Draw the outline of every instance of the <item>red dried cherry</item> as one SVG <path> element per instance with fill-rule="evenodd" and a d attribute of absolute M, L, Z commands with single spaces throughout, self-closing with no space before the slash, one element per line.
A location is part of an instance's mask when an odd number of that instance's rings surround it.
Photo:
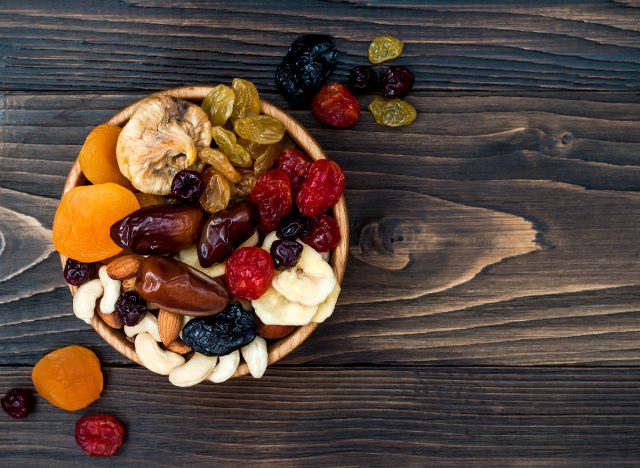
<path fill-rule="evenodd" d="M 311 218 L 310 224 L 310 230 L 309 234 L 301 238 L 303 242 L 312 247 L 319 252 L 327 252 L 337 247 L 341 239 L 340 229 L 336 220 L 329 216 L 324 214 Z"/>
<path fill-rule="evenodd" d="M 331 160 L 323 159 L 314 162 L 310 167 L 307 178 L 296 198 L 297 207 L 302 215 L 307 216 L 315 216 L 323 213 L 336 204 L 344 191 L 345 183 L 345 175 L 341 168 L 338 164 Z"/>
<path fill-rule="evenodd" d="M 346 86 L 338 83 L 331 83 L 324 86 L 312 100 L 312 112 L 315 118 L 322 123 L 337 128 L 345 128 L 350 127 L 356 124 L 360 115 L 360 106 L 358 101 L 350 92 Z"/>
<path fill-rule="evenodd" d="M 403 66 L 390 66 L 385 71 L 382 78 L 382 92 L 385 97 L 390 98 L 402 98 L 411 90 L 414 82 L 414 75 L 409 69 Z"/>
<path fill-rule="evenodd" d="M 245 247 L 237 250 L 228 258 L 226 265 L 226 279 L 228 288 L 231 294 L 239 298 L 244 299 L 251 300 L 259 298 L 270 286 L 274 270 L 274 265 L 270 254 L 265 250 L 258 247 Z"/>
<path fill-rule="evenodd" d="M 112 415 L 104 414 L 97 414 L 92 416 L 86 416 L 81 418 L 76 422 L 75 433 L 75 439 L 78 444 L 88 455 L 95 456 L 113 456 L 122 445 L 125 431 L 124 427 L 121 422 Z"/>
<path fill-rule="evenodd" d="M 258 207 L 260 219 L 259 228 L 262 233 L 267 233 L 276 229 L 282 217 L 290 213 L 292 208 L 291 182 L 287 173 L 280 169 L 272 169 L 256 180 L 256 184 L 251 193 L 250 200 Z"/>
<path fill-rule="evenodd" d="M 34 399 L 32 394 L 29 390 L 13 388 L 1 399 L 1 405 L 3 410 L 10 416 L 17 419 L 25 418 L 32 410 L 34 405 Z"/>
<path fill-rule="evenodd" d="M 287 148 L 281 154 L 277 162 L 277 168 L 286 172 L 290 179 L 292 192 L 294 195 L 298 193 L 303 183 L 306 179 L 308 171 L 312 163 L 307 159 L 306 155 L 297 149 Z"/>

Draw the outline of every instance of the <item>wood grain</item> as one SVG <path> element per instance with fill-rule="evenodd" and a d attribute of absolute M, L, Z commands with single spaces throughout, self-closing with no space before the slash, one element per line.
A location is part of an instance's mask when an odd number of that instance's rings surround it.
<path fill-rule="evenodd" d="M 406 42 L 405 52 L 398 63 L 412 66 L 418 90 L 493 90 L 516 89 L 619 90 L 640 89 L 640 9 L 637 2 L 578 1 L 506 2 L 379 1 L 373 2 L 350 1 L 326 2 L 320 0 L 264 2 L 257 1 L 227 2 L 180 1 L 168 3 L 158 0 L 60 2 L 5 0 L 0 15 L 0 90 L 156 90 L 190 83 L 211 84 L 213 77 L 227 81 L 239 75 L 256 82 L 262 89 L 274 91 L 273 71 L 294 38 L 313 31 L 333 34 L 340 51 L 339 64 L 333 76 L 343 82 L 352 66 L 367 63 L 366 53 L 369 42 L 380 34 L 395 34 Z"/>
<path fill-rule="evenodd" d="M 39 398 L 35 412 L 23 422 L 0 417 L 0 445 L 3 466 L 73 466 L 89 463 L 93 466 L 138 466 L 152 463 L 157 466 L 231 464 L 238 459 L 252 466 L 277 463 L 286 466 L 388 466 L 395 463 L 412 466 L 470 465 L 589 466 L 635 463 L 640 455 L 640 446 L 637 442 L 640 420 L 637 403 L 640 398 L 640 371 L 636 369 L 527 369 L 510 370 L 487 368 L 285 368 L 271 368 L 260 382 L 246 377 L 217 385 L 209 384 L 186 389 L 173 387 L 162 377 L 137 369 L 109 368 L 106 375 L 107 385 L 102 397 L 86 411 L 75 413 L 60 411 Z M 76 445 L 73 436 L 74 423 L 80 414 L 110 412 L 123 420 L 129 433 L 120 454 L 112 460 L 88 459 Z M 13 386 L 30 386 L 30 368 L 0 368 L 0 393 Z"/>
<path fill-rule="evenodd" d="M 533 94 L 415 93 L 410 97 L 420 115 L 414 126 L 392 131 L 376 126 L 366 111 L 355 129 L 338 132 L 320 127 L 306 110 L 291 114 L 309 129 L 329 155 L 347 169 L 347 201 L 351 219 L 351 256 L 337 313 L 285 362 L 352 363 L 372 362 L 507 365 L 563 364 L 633 364 L 640 360 L 638 319 L 640 310 L 637 228 L 640 223 L 640 169 L 636 155 L 640 147 L 640 97 L 633 93 L 546 93 Z M 33 217 L 48 230 L 67 171 L 89 129 L 141 94 L 79 95 L 8 93 L 0 101 L 0 142 L 2 206 Z M 44 261 L 13 279 L 21 283 L 0 282 L 0 291 L 13 301 L 0 305 L 0 335 L 8 351 L 0 356 L 0 363 L 30 364 L 45 351 L 73 340 L 92 345 L 110 362 L 125 363 L 91 336 L 82 323 L 70 318 L 70 300 L 60 288 L 47 295 L 35 292 L 63 286 L 55 262 Z M 266 98 L 282 105 L 280 97 L 266 94 Z M 30 296 L 19 300 L 18 291 Z"/>

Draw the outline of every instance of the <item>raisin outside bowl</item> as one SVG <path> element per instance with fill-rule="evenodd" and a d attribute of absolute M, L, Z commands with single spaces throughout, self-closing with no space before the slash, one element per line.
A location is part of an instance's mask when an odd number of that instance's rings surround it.
<path fill-rule="evenodd" d="M 285 125 L 287 133 L 306 154 L 314 160 L 327 159 L 326 155 L 318 143 L 304 127 L 286 112 L 266 101 L 261 99 L 261 113 L 277 118 Z M 341 240 L 339 244 L 331 253 L 330 264 L 335 271 L 338 282 L 342 283 L 347 261 L 349 228 L 348 217 L 345 200 L 342 196 L 337 205 L 331 210 L 340 228 L 341 234 Z M 91 321 L 91 325 L 104 340 L 117 351 L 133 361 L 141 365 L 133 344 L 127 340 L 123 331 L 110 328 L 96 313 Z M 289 335 L 270 344 L 268 349 L 269 353 L 268 365 L 278 361 L 295 349 L 316 329 L 317 322 L 299 327 Z M 199 104 L 211 90 L 212 86 L 185 86 L 162 91 L 155 94 L 167 94 Z M 63 191 L 63 195 L 76 186 L 83 185 L 87 182 L 76 159 L 69 173 Z M 126 123 L 141 100 L 139 100 L 126 107 L 105 122 L 111 124 L 122 126 Z M 233 377 L 245 376 L 249 373 L 246 363 L 242 363 Z M 71 293 L 75 294 L 77 287 L 69 285 Z M 63 267 L 66 261 L 66 257 L 60 255 Z"/>

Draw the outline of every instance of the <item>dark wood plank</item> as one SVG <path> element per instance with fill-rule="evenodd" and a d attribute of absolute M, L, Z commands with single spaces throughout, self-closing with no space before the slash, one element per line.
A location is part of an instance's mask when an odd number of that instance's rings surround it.
<path fill-rule="evenodd" d="M 287 363 L 416 363 L 506 365 L 564 364 L 637 364 L 639 360 L 640 274 L 637 228 L 640 224 L 640 97 L 633 93 L 414 93 L 411 98 L 420 113 L 415 125 L 396 131 L 376 127 L 367 111 L 354 129 L 342 131 L 321 128 L 307 110 L 292 113 L 315 135 L 331 157 L 342 163 L 349 175 L 347 197 L 351 220 L 351 256 L 339 307 L 331 320 L 320 328 L 309 341 L 287 359 Z M 88 130 L 140 94 L 41 94 L 5 93 L 0 101 L 0 227 L 1 231 L 10 233 L 0 263 L 3 275 L 24 271 L 0 283 L 0 337 L 3 347 L 0 364 L 31 364 L 51 348 L 74 341 L 98 348 L 107 362 L 124 363 L 81 322 L 70 316 L 70 298 L 64 286 L 55 254 L 36 262 L 52 250 L 47 236 L 65 176 Z M 32 227 L 28 235 L 16 237 L 16 218 Z M 266 94 L 268 98 L 281 105 L 279 96 Z"/>
<path fill-rule="evenodd" d="M 187 389 L 174 388 L 164 378 L 139 369 L 107 369 L 107 388 L 98 402 L 78 414 L 63 412 L 38 398 L 36 411 L 23 422 L 0 417 L 0 449 L 3 465 L 74 466 L 90 462 L 75 445 L 73 434 L 74 421 L 83 413 L 110 412 L 125 421 L 129 435 L 120 455 L 111 461 L 90 459 L 92 466 L 138 466 L 154 460 L 154 465 L 230 463 L 240 459 L 252 465 L 265 463 L 300 466 L 337 465 L 380 466 L 401 463 L 413 466 L 465 464 L 482 465 L 592 465 L 636 462 L 640 456 L 639 430 L 640 369 L 560 369 L 422 368 L 303 368 L 270 369 L 261 381 L 245 378 L 219 385 L 209 384 Z M 0 393 L 13 386 L 30 386 L 30 369 L 0 367 Z"/>
<path fill-rule="evenodd" d="M 336 2 L 287 0 L 266 4 L 260 1 L 226 2 L 179 1 L 168 4 L 161 0 L 57 2 L 5 0 L 0 15 L 0 89 L 23 90 L 114 90 L 158 89 L 190 83 L 210 83 L 214 77 L 228 80 L 239 75 L 254 81 L 264 89 L 274 91 L 273 71 L 293 38 L 312 31 L 333 34 L 341 51 L 340 63 L 333 77 L 343 81 L 352 66 L 367 63 L 366 53 L 369 42 L 379 34 L 394 34 L 406 41 L 406 51 L 398 63 L 410 65 L 416 74 L 417 90 L 459 89 L 522 89 L 623 90 L 640 88 L 640 13 L 637 2 L 608 2 L 603 0 L 523 2 L 451 2 L 414 0 L 409 2 Z"/>

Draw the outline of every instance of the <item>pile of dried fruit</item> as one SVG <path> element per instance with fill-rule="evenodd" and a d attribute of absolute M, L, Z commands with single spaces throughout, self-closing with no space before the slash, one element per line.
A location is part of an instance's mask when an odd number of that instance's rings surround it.
<path fill-rule="evenodd" d="M 77 287 L 73 303 L 74 315 L 90 323 L 96 313 L 108 326 L 122 330 L 135 344 L 136 353 L 146 368 L 167 376 L 175 386 L 192 386 L 204 380 L 221 382 L 233 376 L 243 357 L 253 377 L 260 378 L 268 365 L 267 341 L 287 336 L 297 326 L 324 321 L 333 311 L 340 289 L 333 270 L 327 262 L 329 253 L 342 239 L 336 220 L 326 213 L 340 200 L 346 183 L 341 167 L 331 160 L 311 161 L 286 135 L 284 123 L 268 115 L 261 115 L 258 91 L 251 82 L 234 78 L 232 86 L 216 85 L 200 105 L 167 95 L 153 95 L 140 103 L 124 128 L 104 124 L 93 129 L 81 151 L 80 165 L 91 185 L 74 188 L 63 197 L 54 220 L 54 242 L 59 252 L 69 258 L 64 269 L 65 280 Z M 319 88 L 335 60 L 335 47 L 318 39 L 310 48 L 307 41 L 295 50 L 297 65 L 287 69 L 283 87 L 294 91 L 304 77 L 293 72 L 308 68 L 319 74 L 314 86 Z M 55 392 L 53 379 L 38 377 L 46 388 L 37 390 L 54 404 L 71 409 Z M 73 395 L 74 404 L 83 405 L 100 394 L 96 379 L 82 396 Z M 305 102 L 315 94 L 306 89 L 291 98 L 296 102 Z"/>
<path fill-rule="evenodd" d="M 276 85 L 286 99 L 293 108 L 302 108 L 310 106 L 314 117 L 320 122 L 333 128 L 350 128 L 358 122 L 360 115 L 360 105 L 354 94 L 365 94 L 381 90 L 384 97 L 375 97 L 369 105 L 369 109 L 377 123 L 384 126 L 395 127 L 409 125 L 416 120 L 416 110 L 411 104 L 402 99 L 413 87 L 414 75 L 406 66 L 391 66 L 384 69 L 375 69 L 369 66 L 357 66 L 352 69 L 349 78 L 348 88 L 340 83 L 332 83 L 324 84 L 337 63 L 337 49 L 330 36 L 313 34 L 299 37 L 292 44 L 276 71 Z M 373 65 L 395 59 L 403 53 L 403 42 L 392 36 L 383 35 L 378 37 L 370 44 L 368 52 L 369 60 Z"/>

